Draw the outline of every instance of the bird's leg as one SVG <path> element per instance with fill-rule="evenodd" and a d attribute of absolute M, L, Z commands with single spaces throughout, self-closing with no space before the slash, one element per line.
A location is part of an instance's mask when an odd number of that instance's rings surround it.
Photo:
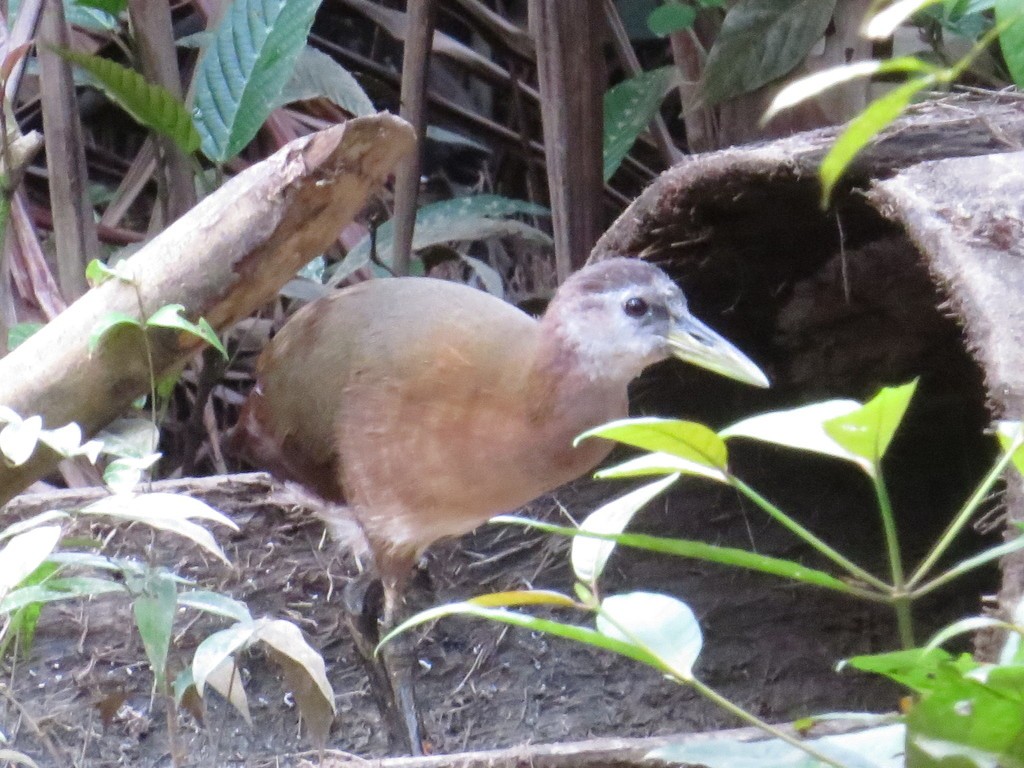
<path fill-rule="evenodd" d="M 389 741 L 389 749 L 395 753 L 418 755 L 422 753 L 420 737 L 407 729 L 406 720 L 399 707 L 386 657 L 382 651 L 380 656 L 374 654 L 380 638 L 381 617 L 384 612 L 385 594 L 381 579 L 370 573 L 363 573 L 349 582 L 344 591 L 345 619 L 358 652 L 369 677 L 371 693 L 385 723 Z"/>
<path fill-rule="evenodd" d="M 414 648 L 414 636 L 408 632 L 397 635 L 381 648 L 380 655 L 390 683 L 394 706 L 408 740 L 413 755 L 423 755 L 423 729 L 416 704 L 413 675 L 416 663 Z M 381 627 L 386 634 L 400 623 L 403 605 L 402 590 L 399 584 L 385 581 L 384 586 L 384 611 Z"/>

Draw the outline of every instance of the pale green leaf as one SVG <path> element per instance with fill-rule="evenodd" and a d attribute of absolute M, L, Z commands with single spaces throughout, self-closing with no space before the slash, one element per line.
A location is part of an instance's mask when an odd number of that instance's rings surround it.
<path fill-rule="evenodd" d="M 617 465 L 596 471 L 595 477 L 602 479 L 619 479 L 653 475 L 675 474 L 692 475 L 708 478 L 717 482 L 726 483 L 730 480 L 722 470 L 662 452 L 652 452 L 623 462 Z"/>
<path fill-rule="evenodd" d="M 178 593 L 177 598 L 178 605 L 233 619 L 240 622 L 253 620 L 248 608 L 242 601 L 221 593 L 204 590 L 195 590 Z"/>
<path fill-rule="evenodd" d="M 69 514 L 61 510 L 49 510 L 19 522 L 13 523 L 0 531 L 0 542 L 30 530 L 39 526 L 65 520 L 69 518 Z"/>
<path fill-rule="evenodd" d="M 997 0 L 994 5 L 997 24 L 1001 26 L 1005 25 L 999 35 L 1000 48 L 1009 71 L 1015 84 L 1020 88 L 1024 88 L 1024 5 L 1018 0 Z"/>
<path fill-rule="evenodd" d="M 881 40 L 891 37 L 899 26 L 903 25 L 913 14 L 928 6 L 939 2 L 942 0 L 894 0 L 872 16 L 868 20 L 864 27 L 863 33 L 868 39 Z"/>
<path fill-rule="evenodd" d="M 659 495 L 678 479 L 678 475 L 672 475 L 643 486 L 604 504 L 585 519 L 580 527 L 582 532 L 604 534 L 619 534 L 623 532 L 635 514 L 652 499 Z M 571 561 L 575 575 L 579 580 L 593 584 L 600 578 L 605 566 L 615 547 L 615 542 L 586 536 L 577 536 L 572 540 Z"/>
<path fill-rule="evenodd" d="M 328 55 L 308 45 L 303 48 L 297 59 L 290 79 L 274 102 L 274 108 L 293 102 L 316 98 L 325 98 L 355 116 L 371 115 L 377 111 L 362 87 L 350 72 Z"/>
<path fill-rule="evenodd" d="M 9 421 L 0 432 L 0 452 L 8 464 L 15 467 L 20 466 L 27 462 L 34 452 L 39 440 L 42 429 L 42 420 L 40 416 L 36 415 L 23 420 Z"/>
<path fill-rule="evenodd" d="M 227 700 L 240 714 L 248 725 L 252 726 L 252 721 L 248 703 L 248 697 L 244 687 L 241 672 L 235 660 L 229 657 L 207 674 L 205 680 L 206 684 Z"/>
<path fill-rule="evenodd" d="M 727 448 L 722 438 L 709 428 L 696 422 L 649 417 L 613 421 L 587 431 L 576 438 L 574 445 L 587 438 L 599 437 L 612 440 L 645 450 L 666 453 L 703 465 L 709 468 L 724 471 L 727 467 Z"/>
<path fill-rule="evenodd" d="M 144 478 L 149 470 L 161 457 L 161 453 L 154 453 L 144 457 L 124 457 L 113 460 L 103 470 L 103 480 L 106 486 L 115 494 L 130 494 Z"/>
<path fill-rule="evenodd" d="M 214 38 L 204 49 L 197 66 L 194 83 L 197 128 L 202 138 L 202 151 L 213 161 L 222 163 L 238 154 L 253 138 L 272 110 L 276 99 L 292 75 L 296 61 L 304 48 L 320 0 L 233 0 L 214 33 Z"/>
<path fill-rule="evenodd" d="M 12 590 L 0 603 L 0 614 L 10 612 L 34 603 L 45 603 L 76 598 L 91 597 L 113 592 L 126 592 L 124 584 L 107 579 L 93 577 L 78 576 L 62 578 L 52 578 L 42 584 Z"/>
<path fill-rule="evenodd" d="M 0 602 L 13 589 L 38 568 L 54 550 L 60 538 L 62 528 L 58 525 L 40 525 L 13 536 L 0 551 Z"/>
<path fill-rule="evenodd" d="M 167 658 L 172 632 L 176 606 L 177 587 L 175 581 L 160 571 L 151 571 L 143 581 L 142 592 L 133 600 L 133 615 L 154 674 L 157 688 L 161 689 L 166 678 Z"/>
<path fill-rule="evenodd" d="M 648 592 L 634 592 L 607 597 L 602 603 L 597 618 L 597 629 L 604 635 L 635 645 L 657 657 L 682 680 L 692 679 L 692 668 L 700 653 L 703 641 L 701 630 L 693 611 L 683 602 L 671 596 Z"/>
<path fill-rule="evenodd" d="M 1024 475 L 1024 426 L 1020 421 L 1000 420 L 996 426 L 996 436 L 1004 452 L 1012 454 L 1011 460 L 1017 471 Z"/>
<path fill-rule="evenodd" d="M 142 323 L 134 316 L 118 311 L 114 311 L 106 314 L 98 320 L 91 330 L 88 341 L 88 348 L 90 353 L 96 350 L 104 337 L 110 332 L 117 328 L 130 327 L 142 330 Z"/>
<path fill-rule="evenodd" d="M 529 605 L 545 605 L 557 607 L 578 608 L 578 604 L 571 598 L 563 593 L 546 590 L 531 589 L 529 590 L 517 590 L 486 594 L 473 597 L 467 602 L 484 607 L 507 607 Z"/>
<path fill-rule="evenodd" d="M 103 452 L 112 456 L 138 459 L 150 456 L 156 451 L 159 439 L 159 430 L 150 419 L 135 417 L 122 417 L 114 421 L 95 436 L 103 445 Z"/>
<path fill-rule="evenodd" d="M 712 105 L 738 95 L 750 92 L 775 79 L 787 74 L 803 61 L 817 41 L 823 37 L 832 17 L 837 0 L 739 0 L 729 10 L 708 56 L 703 79 L 703 96 L 705 104 Z"/>
<path fill-rule="evenodd" d="M 826 434 L 844 449 L 868 462 L 872 469 L 870 474 L 877 475 L 884 455 L 909 406 L 917 384 L 915 380 L 902 386 L 884 388 L 873 398 L 856 411 L 829 419 L 823 425 Z"/>
<path fill-rule="evenodd" d="M 193 680 L 200 696 L 204 695 L 207 679 L 216 669 L 229 660 L 232 655 L 249 644 L 258 626 L 256 621 L 242 621 L 224 630 L 211 634 L 200 643 L 193 656 L 192 667 Z"/>
<path fill-rule="evenodd" d="M 204 318 L 200 318 L 194 323 L 184 317 L 185 307 L 180 304 L 170 304 L 158 308 L 146 321 L 146 326 L 153 327 L 161 327 L 180 331 L 195 336 L 213 347 L 227 360 L 227 352 L 216 333 Z"/>

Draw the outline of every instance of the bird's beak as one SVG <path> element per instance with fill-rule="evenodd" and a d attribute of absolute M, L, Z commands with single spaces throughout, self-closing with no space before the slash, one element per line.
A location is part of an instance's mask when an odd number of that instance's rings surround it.
<path fill-rule="evenodd" d="M 728 341 L 696 318 L 688 315 L 679 320 L 676 320 L 668 334 L 668 342 L 673 354 L 682 360 L 735 380 L 758 387 L 769 387 L 769 381 L 765 374 L 747 357 Z"/>

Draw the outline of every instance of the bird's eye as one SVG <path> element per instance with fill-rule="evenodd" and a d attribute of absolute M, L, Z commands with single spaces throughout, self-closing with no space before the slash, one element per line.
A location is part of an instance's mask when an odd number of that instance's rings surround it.
<path fill-rule="evenodd" d="M 649 305 L 644 299 L 637 297 L 631 297 L 625 301 L 623 306 L 624 312 L 630 317 L 635 318 L 639 318 L 645 315 L 649 309 Z"/>

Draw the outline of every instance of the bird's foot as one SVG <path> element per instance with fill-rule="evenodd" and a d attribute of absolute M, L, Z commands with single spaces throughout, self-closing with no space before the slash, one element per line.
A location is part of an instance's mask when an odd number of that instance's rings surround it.
<path fill-rule="evenodd" d="M 349 582 L 343 593 L 346 622 L 370 680 L 371 692 L 387 728 L 390 749 L 393 753 L 423 755 L 422 729 L 415 704 L 411 665 L 415 660 L 404 634 L 389 642 L 379 653 L 375 653 L 381 634 L 381 620 L 384 609 L 384 590 L 380 579 L 364 573 Z"/>

